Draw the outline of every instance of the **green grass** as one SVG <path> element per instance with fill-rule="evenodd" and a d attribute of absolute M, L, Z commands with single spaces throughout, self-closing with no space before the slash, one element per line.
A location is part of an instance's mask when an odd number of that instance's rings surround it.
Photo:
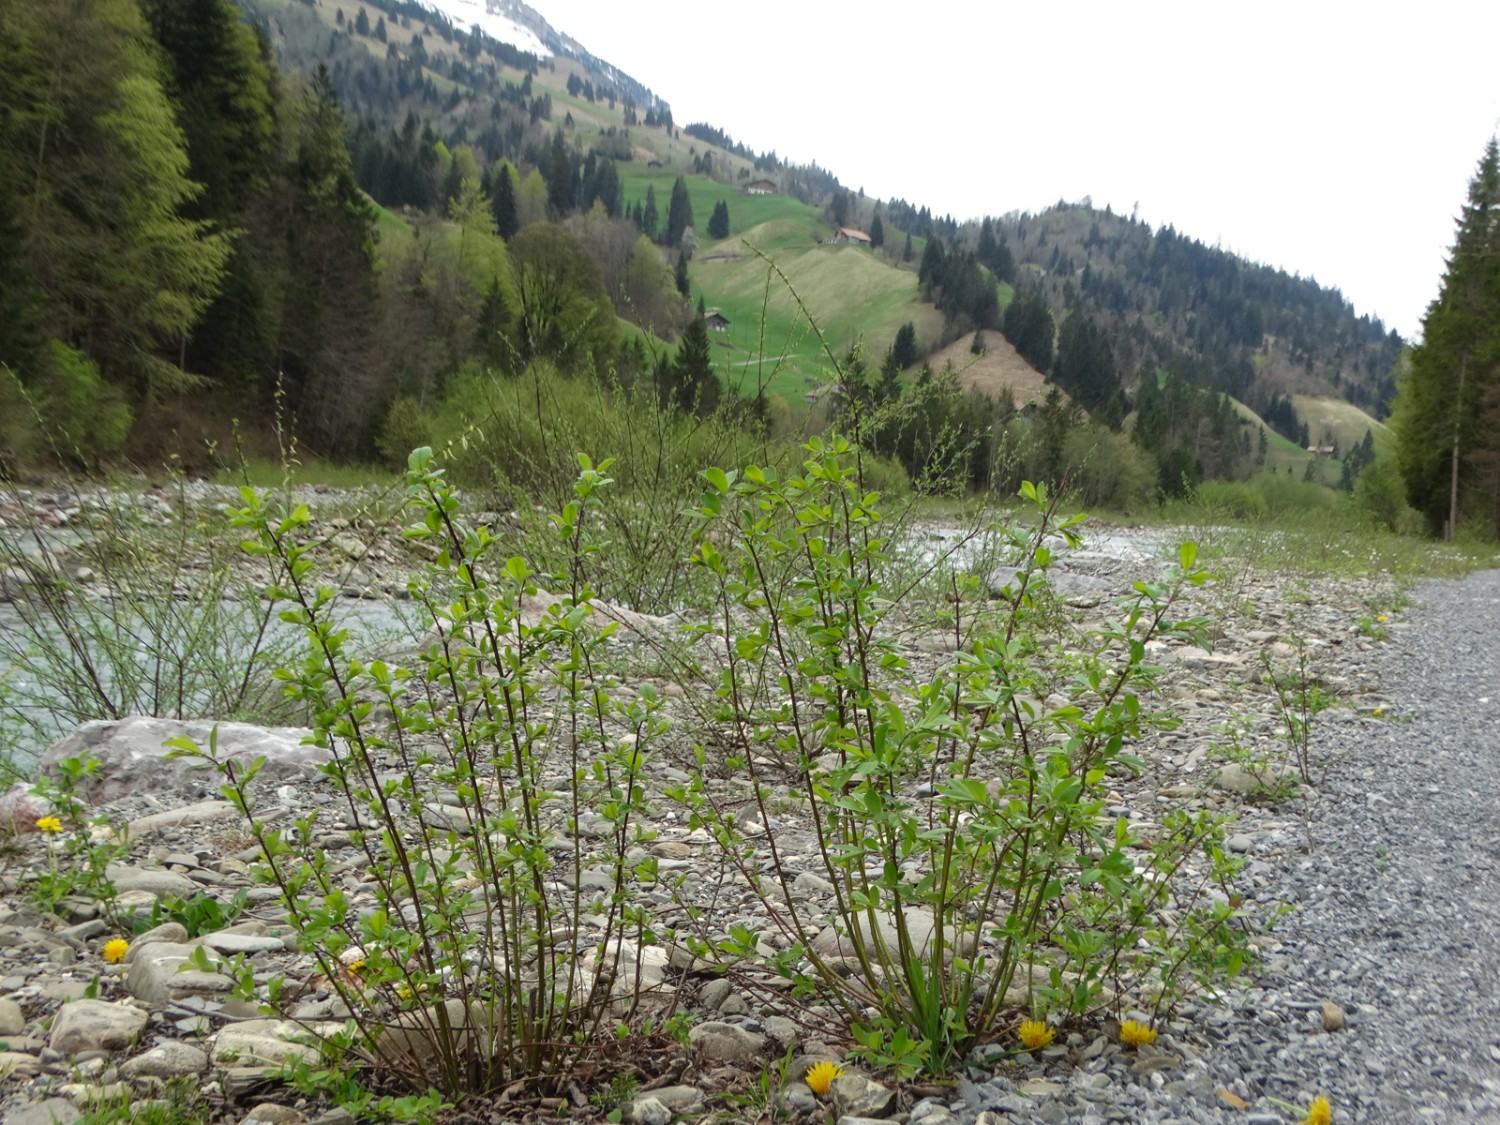
<path fill-rule="evenodd" d="M 1403 583 L 1430 577 L 1456 577 L 1477 569 L 1500 566 L 1500 556 L 1494 543 L 1447 543 L 1370 527 L 1348 495 L 1283 475 L 1279 481 L 1264 474 L 1242 484 L 1219 483 L 1201 490 L 1204 499 L 1181 500 L 1127 514 L 1103 512 L 1091 513 L 1102 526 L 1165 526 L 1198 543 L 1206 561 L 1223 560 L 1225 564 L 1310 577 L 1391 575 Z M 1217 498 L 1231 490 L 1258 491 L 1268 506 L 1239 518 Z"/>
<path fill-rule="evenodd" d="M 693 212 L 695 232 L 699 238 L 700 252 L 713 243 L 707 238 L 707 225 L 716 204 L 722 201 L 728 205 L 732 239 L 755 226 L 774 220 L 796 220 L 805 224 L 810 243 L 816 231 L 821 238 L 832 237 L 832 227 L 823 221 L 818 211 L 793 198 L 780 195 L 745 195 L 739 183 L 723 184 L 693 174 L 684 177 Z M 625 207 L 632 208 L 637 201 L 644 203 L 648 187 L 654 188 L 659 218 L 659 231 L 665 227 L 673 186 L 682 170 L 671 167 L 653 169 L 633 161 L 617 164 L 623 185 Z"/>
<path fill-rule="evenodd" d="M 404 236 L 415 235 L 415 228 L 402 217 L 390 211 L 366 195 L 367 200 L 375 210 L 377 217 L 377 231 L 383 234 L 392 233 Z"/>
<path fill-rule="evenodd" d="M 916 276 L 861 247 L 807 244 L 798 249 L 800 232 L 793 221 L 776 221 L 746 232 L 743 242 L 732 238 L 716 245 L 717 253 L 700 254 L 691 271 L 695 290 L 732 321 L 724 342 L 733 347 L 728 364 L 743 374 L 742 387 L 749 390 L 760 384 L 793 402 L 831 375 L 831 368 L 813 323 L 840 360 L 861 339 L 867 366 L 875 369 L 903 323 L 913 320 L 921 338 L 934 339 L 941 330 L 941 313 L 918 297 Z M 785 282 L 750 247 L 762 248 L 785 276 Z"/>
<path fill-rule="evenodd" d="M 714 335 L 716 366 L 728 380 L 750 394 L 761 386 L 793 403 L 832 374 L 832 367 L 808 318 L 809 314 L 840 359 L 861 339 L 867 363 L 875 368 L 903 323 L 913 320 L 922 338 L 935 339 L 941 333 L 941 313 L 918 297 L 916 274 L 876 252 L 853 246 L 828 244 L 834 230 L 816 209 L 783 195 L 744 195 L 739 184 L 724 184 L 689 175 L 685 179 L 700 243 L 689 270 L 694 295 L 731 320 L 730 331 Z M 665 222 L 677 169 L 649 169 L 635 163 L 621 165 L 627 207 L 644 198 L 647 187 L 654 186 L 661 223 Z M 729 206 L 730 237 L 715 242 L 705 238 L 707 219 L 721 200 Z M 788 280 L 778 279 L 756 250 L 773 260 Z"/>
<path fill-rule="evenodd" d="M 805 394 L 831 377 L 834 370 L 808 319 L 809 312 L 840 359 L 861 339 L 867 364 L 875 368 L 903 323 L 913 320 L 921 338 L 936 339 L 942 331 L 942 317 L 932 305 L 918 299 L 916 273 L 878 252 L 827 243 L 835 231 L 819 210 L 786 195 L 745 195 L 742 181 L 723 183 L 687 173 L 672 163 L 679 153 L 660 153 L 668 166 L 653 169 L 638 161 L 618 163 L 627 209 L 644 200 L 648 187 L 654 188 L 660 228 L 665 226 L 674 184 L 682 174 L 692 208 L 698 248 L 689 270 L 693 296 L 730 319 L 730 331 L 712 334 L 716 368 L 726 381 L 751 395 L 761 388 L 799 406 Z M 719 201 L 728 205 L 731 234 L 724 240 L 707 239 L 707 222 Z M 806 307 L 805 313 L 783 281 L 773 275 L 757 250 L 776 262 Z M 999 288 L 1002 309 L 1014 298 L 1014 290 L 1003 283 Z M 905 236 L 887 223 L 888 236 L 898 248 Z M 925 242 L 914 238 L 914 262 Z M 644 131 L 645 144 L 654 138 L 652 131 Z"/>

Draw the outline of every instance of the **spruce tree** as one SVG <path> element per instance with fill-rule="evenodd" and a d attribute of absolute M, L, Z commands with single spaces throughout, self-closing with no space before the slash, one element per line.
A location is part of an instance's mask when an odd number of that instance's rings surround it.
<path fill-rule="evenodd" d="M 727 238 L 729 234 L 730 222 L 727 203 L 722 200 L 716 203 L 707 228 L 710 237 L 718 239 Z"/>
<path fill-rule="evenodd" d="M 669 207 L 666 229 L 663 240 L 666 245 L 674 248 L 678 246 L 686 229 L 694 225 L 694 216 L 684 178 L 679 175 L 673 186 Z"/>
<path fill-rule="evenodd" d="M 712 371 L 711 347 L 703 317 L 699 315 L 692 318 L 683 333 L 681 343 L 675 357 L 665 362 L 658 374 L 658 389 L 663 405 L 674 406 L 684 411 L 702 416 L 712 413 L 719 401 L 719 384 Z"/>
<path fill-rule="evenodd" d="M 898 329 L 891 351 L 898 370 L 904 370 L 916 363 L 919 355 L 916 340 L 915 323 L 908 321 Z"/>
<path fill-rule="evenodd" d="M 641 227 L 642 232 L 655 242 L 659 220 L 659 216 L 654 189 L 654 185 L 648 185 Z"/>
<path fill-rule="evenodd" d="M 520 226 L 517 204 L 515 173 L 508 161 L 502 161 L 498 166 L 495 173 L 491 205 L 497 231 L 502 238 L 508 241 L 515 235 Z"/>
<path fill-rule="evenodd" d="M 1466 507 L 1500 530 L 1500 484 L 1485 447 L 1497 439 L 1484 429 L 1484 406 L 1500 370 L 1500 148 L 1492 137 L 1471 182 L 1439 293 L 1424 317 L 1421 344 L 1412 351 L 1410 365 L 1401 382 L 1393 420 L 1397 435 L 1397 456 L 1410 504 L 1425 515 L 1432 530 L 1453 537 Z"/>
<path fill-rule="evenodd" d="M 1120 389 L 1113 353 L 1102 331 L 1082 311 L 1076 310 L 1069 315 L 1060 332 L 1053 375 L 1055 382 L 1091 413 L 1099 409 Z"/>

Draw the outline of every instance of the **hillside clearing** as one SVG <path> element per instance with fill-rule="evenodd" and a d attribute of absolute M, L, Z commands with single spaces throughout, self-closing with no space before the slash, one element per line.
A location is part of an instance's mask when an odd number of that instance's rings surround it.
<path fill-rule="evenodd" d="M 984 354 L 976 355 L 971 352 L 976 333 L 968 333 L 931 355 L 927 361 L 934 373 L 941 373 L 951 366 L 963 388 L 972 389 L 991 397 L 997 397 L 1006 389 L 1010 390 L 1018 407 L 1043 401 L 1051 384 L 1018 354 L 1013 346 L 997 330 L 983 333 Z"/>

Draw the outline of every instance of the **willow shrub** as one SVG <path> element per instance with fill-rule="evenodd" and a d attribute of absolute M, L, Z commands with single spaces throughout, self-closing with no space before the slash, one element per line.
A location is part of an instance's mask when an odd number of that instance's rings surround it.
<path fill-rule="evenodd" d="M 0 529 L 0 586 L 9 597 L 0 614 L 0 700 L 15 722 L 12 729 L 0 728 L 0 759 L 25 763 L 83 722 L 136 715 L 283 722 L 300 718 L 271 681 L 271 672 L 297 649 L 258 594 L 265 575 L 240 570 L 237 538 L 228 534 L 215 513 L 194 510 L 179 476 L 172 514 L 165 518 L 127 494 L 83 496 L 65 529 L 50 528 L 33 511 L 33 503 L 11 488 L 7 494 L 21 514 Z"/>
<path fill-rule="evenodd" d="M 306 635 L 306 659 L 277 673 L 288 694 L 310 706 L 316 743 L 333 751 L 324 771 L 333 782 L 365 882 L 352 894 L 315 809 L 285 829 L 260 819 L 253 768 L 240 774 L 224 763 L 225 793 L 247 819 L 301 948 L 314 956 L 348 1018 L 342 1026 L 307 1026 L 329 1053 L 329 1070 L 308 1080 L 356 1101 L 370 1095 L 334 1079 L 354 1059 L 413 1090 L 404 1112 L 499 1090 L 518 1079 L 553 1086 L 639 998 L 639 950 L 654 941 L 649 918 L 627 897 L 633 877 L 626 854 L 645 838 L 642 775 L 661 726 L 657 697 L 648 686 L 627 698 L 612 693 L 597 661 L 611 628 L 591 615 L 583 564 L 596 547 L 589 531 L 609 465 L 582 462 L 573 495 L 553 516 L 552 529 L 564 567 L 543 575 L 521 556 L 502 557 L 488 529 L 465 521 L 457 493 L 423 449 L 412 454 L 407 478 L 411 539 L 430 545 L 434 561 L 410 592 L 434 627 L 434 639 L 405 667 L 363 657 L 336 617 L 337 589 L 321 583 L 317 548 L 304 542 L 310 515 L 303 506 L 275 512 L 250 488 L 234 522 L 251 534 L 245 549 L 273 561 L 280 572 L 268 595 Z M 277 984 L 259 992 L 248 978 L 244 987 L 286 1015 Z M 215 761 L 216 749 L 183 742 L 177 751 Z M 532 600 L 541 586 L 560 596 L 544 612 Z M 596 889 L 601 870 L 614 891 Z"/>
<path fill-rule="evenodd" d="M 698 752 L 702 770 L 672 792 L 712 834 L 777 928 L 775 966 L 801 990 L 839 1006 L 865 1058 L 909 1071 L 948 1072 L 974 1043 L 995 1036 L 1012 1018 L 1018 994 L 1042 1012 L 1080 1013 L 1105 1001 L 1168 1006 L 1193 979 L 1215 980 L 1239 970 L 1244 946 L 1228 896 L 1210 893 L 1233 871 L 1219 847 L 1223 825 L 1209 817 L 1174 816 L 1147 842 L 1105 812 L 1108 775 L 1141 769 L 1126 747 L 1145 727 L 1172 722 L 1140 702 L 1154 686 L 1146 642 L 1170 634 L 1193 635 L 1202 622 L 1172 616 L 1182 588 L 1207 581 L 1190 543 L 1162 581 L 1137 583 L 1112 623 L 1063 653 L 1051 634 L 1055 611 L 1042 596 L 1056 536 L 1077 545 L 1077 517 L 1058 524 L 1042 490 L 1025 485 L 1032 525 L 1008 530 L 1019 560 L 984 629 L 944 657 L 931 676 L 915 676 L 898 635 L 922 609 L 895 604 L 881 584 L 891 549 L 876 495 L 861 488 L 855 449 L 836 437 L 812 442 L 802 471 L 785 477 L 768 468 L 705 471 L 695 565 L 710 574 L 718 592 L 715 614 L 698 631 L 722 656 L 713 729 Z M 775 782 L 791 779 L 791 791 L 805 796 L 817 839 L 817 867 L 835 889 L 834 916 L 817 918 L 792 893 L 793 876 L 772 832 L 751 838 L 706 775 L 725 765 L 748 780 L 763 824 L 777 814 Z M 699 914 L 702 954 L 750 958 L 768 935 L 718 928 Z M 811 928 L 832 924 L 841 937 L 837 955 L 818 951 Z M 975 598 L 984 584 L 954 576 L 949 602 Z"/>

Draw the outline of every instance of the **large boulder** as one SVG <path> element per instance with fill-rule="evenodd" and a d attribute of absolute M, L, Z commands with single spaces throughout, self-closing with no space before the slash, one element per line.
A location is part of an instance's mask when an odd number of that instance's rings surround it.
<path fill-rule="evenodd" d="M 331 752 L 305 743 L 311 732 L 303 728 L 258 726 L 234 722 L 192 721 L 136 716 L 123 719 L 87 722 L 48 749 L 40 760 L 40 770 L 56 776 L 58 763 L 70 758 L 94 758 L 101 766 L 85 783 L 85 797 L 93 803 L 105 803 L 136 793 L 195 793 L 206 788 L 216 789 L 222 780 L 198 758 L 169 758 L 171 749 L 163 745 L 168 739 L 187 737 L 206 750 L 217 726 L 217 753 L 220 761 L 232 761 L 243 767 L 262 756 L 266 762 L 255 782 L 284 780 L 301 775 L 330 760 Z"/>

